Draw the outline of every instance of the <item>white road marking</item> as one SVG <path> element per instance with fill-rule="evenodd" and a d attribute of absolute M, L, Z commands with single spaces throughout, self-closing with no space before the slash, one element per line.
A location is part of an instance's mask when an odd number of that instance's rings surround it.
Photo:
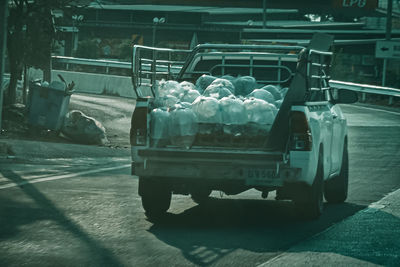
<path fill-rule="evenodd" d="M 0 186 L 0 190 L 9 188 L 22 186 L 28 184 L 32 184 L 42 182 L 57 180 L 76 177 L 78 176 L 91 174 L 108 171 L 116 170 L 121 169 L 128 168 L 132 165 L 130 164 L 124 164 L 126 165 L 111 167 L 89 170 L 80 172 L 61 175 L 43 178 L 27 181 L 26 181 L 19 183 L 13 183 Z"/>

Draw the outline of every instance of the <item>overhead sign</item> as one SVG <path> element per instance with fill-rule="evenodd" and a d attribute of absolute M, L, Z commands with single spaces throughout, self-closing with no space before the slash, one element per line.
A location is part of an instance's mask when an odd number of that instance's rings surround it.
<path fill-rule="evenodd" d="M 376 45 L 375 54 L 376 58 L 395 58 L 400 59 L 400 41 L 390 41 L 384 40 L 386 41 L 377 41 Z"/>
<path fill-rule="evenodd" d="M 333 0 L 333 6 L 334 8 L 353 9 L 359 9 L 372 10 L 377 8 L 378 6 L 378 0 Z"/>

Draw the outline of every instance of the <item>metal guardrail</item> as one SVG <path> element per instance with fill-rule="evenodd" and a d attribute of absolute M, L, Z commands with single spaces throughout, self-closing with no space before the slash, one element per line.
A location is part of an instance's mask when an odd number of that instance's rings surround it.
<path fill-rule="evenodd" d="M 100 60 L 80 58 L 69 57 L 59 56 L 52 56 L 53 62 L 59 63 L 66 64 L 66 69 L 69 70 L 71 65 L 80 65 L 93 66 L 106 67 L 106 73 L 109 73 L 109 68 L 131 69 L 132 65 L 131 62 L 126 62 L 107 60 Z M 181 69 L 181 67 L 173 66 L 170 70 L 177 75 Z M 157 70 L 166 72 L 169 69 L 163 65 L 158 65 Z M 146 64 L 143 64 L 144 68 L 149 71 L 151 70 L 151 64 L 150 63 Z"/>
<path fill-rule="evenodd" d="M 90 59 L 80 58 L 71 57 L 57 56 L 52 56 L 52 60 L 53 62 L 66 64 L 66 69 L 68 70 L 70 69 L 70 65 L 79 65 L 94 66 L 105 67 L 106 69 L 106 73 L 109 73 L 109 68 L 130 69 L 131 69 L 131 62 L 126 62 L 107 60 Z"/>
<path fill-rule="evenodd" d="M 339 89 L 345 89 L 355 91 L 362 93 L 362 101 L 365 102 L 366 98 L 366 94 L 373 94 L 384 95 L 389 96 L 389 104 L 390 106 L 393 102 L 393 97 L 400 97 L 400 89 L 385 87 L 374 85 L 361 84 L 349 82 L 340 81 L 334 80 L 330 80 L 329 83 L 331 87 Z"/>

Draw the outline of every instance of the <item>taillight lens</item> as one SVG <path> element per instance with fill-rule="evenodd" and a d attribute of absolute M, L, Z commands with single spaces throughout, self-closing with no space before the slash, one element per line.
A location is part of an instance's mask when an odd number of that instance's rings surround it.
<path fill-rule="evenodd" d="M 136 107 L 132 116 L 131 124 L 130 137 L 130 142 L 132 146 L 146 146 L 147 144 L 147 134 L 148 136 L 147 129 L 147 122 L 148 106 L 143 103 L 137 102 L 137 103 Z"/>
<path fill-rule="evenodd" d="M 302 112 L 298 111 L 292 111 L 290 118 L 290 125 L 291 135 L 290 146 L 291 150 L 310 151 L 312 150 L 312 137 L 310 128 L 307 119 L 306 114 Z"/>

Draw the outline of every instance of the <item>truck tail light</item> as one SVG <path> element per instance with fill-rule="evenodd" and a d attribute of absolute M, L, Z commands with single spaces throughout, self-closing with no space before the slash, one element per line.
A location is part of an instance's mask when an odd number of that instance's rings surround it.
<path fill-rule="evenodd" d="M 290 115 L 290 129 L 291 133 L 290 140 L 290 149 L 300 151 L 312 151 L 312 136 L 308 121 L 305 113 L 298 111 L 292 111 Z"/>
<path fill-rule="evenodd" d="M 130 140 L 130 144 L 133 146 L 146 146 L 148 138 L 146 137 L 148 136 L 147 129 L 147 123 L 148 107 L 147 102 L 142 102 L 138 99 L 137 102 L 136 107 L 133 113 L 131 121 Z"/>

